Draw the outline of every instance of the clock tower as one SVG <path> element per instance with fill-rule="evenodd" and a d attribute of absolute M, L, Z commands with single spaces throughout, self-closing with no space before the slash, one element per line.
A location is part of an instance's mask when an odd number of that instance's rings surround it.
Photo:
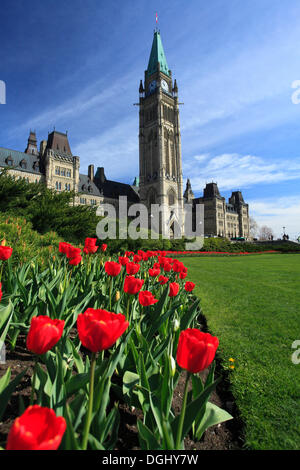
<path fill-rule="evenodd" d="M 145 71 L 144 83 L 140 81 L 139 96 L 139 156 L 140 178 L 140 197 L 141 203 L 147 205 L 149 216 L 149 226 L 153 213 L 151 205 L 160 204 L 160 212 L 157 230 L 164 235 L 177 238 L 183 234 L 183 194 L 180 127 L 179 120 L 178 85 L 172 78 L 172 74 L 168 67 L 161 39 L 160 32 L 155 30 L 147 71 Z"/>

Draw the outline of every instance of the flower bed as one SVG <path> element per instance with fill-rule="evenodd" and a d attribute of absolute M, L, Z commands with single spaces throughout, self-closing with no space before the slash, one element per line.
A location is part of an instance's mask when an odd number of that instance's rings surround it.
<path fill-rule="evenodd" d="M 95 239 L 86 239 L 83 251 L 67 243 L 60 243 L 59 252 L 42 268 L 31 261 L 12 269 L 11 250 L 0 246 L 0 301 L 0 339 L 5 343 L 9 354 L 14 352 L 22 340 L 32 362 L 33 373 L 30 377 L 30 397 L 19 402 L 18 417 L 10 427 L 5 447 L 9 449 L 114 449 L 120 437 L 120 402 L 131 411 L 138 410 L 137 435 L 140 448 L 145 450 L 166 449 L 184 449 L 187 436 L 199 441 L 208 427 L 232 419 L 230 415 L 208 399 L 222 378 L 215 379 L 215 354 L 219 344 L 219 339 L 201 331 L 199 322 L 200 308 L 198 299 L 193 295 L 194 283 L 186 281 L 187 269 L 181 261 L 168 256 L 166 252 L 127 252 L 122 256 L 107 259 L 105 253 L 107 246 L 97 247 Z M 8 367 L 0 381 L 0 421 L 5 414 L 13 393 L 26 375 L 26 369 L 11 378 L 11 371 Z M 179 413 L 174 412 L 175 391 L 181 383 L 183 387 L 183 398 Z"/>

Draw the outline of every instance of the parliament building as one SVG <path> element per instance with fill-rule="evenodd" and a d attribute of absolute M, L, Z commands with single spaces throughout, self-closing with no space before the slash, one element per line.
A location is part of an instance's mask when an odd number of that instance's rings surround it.
<path fill-rule="evenodd" d="M 151 205 L 158 204 L 165 208 L 161 215 L 159 231 L 173 238 L 176 224 L 181 226 L 177 227 L 184 236 L 184 223 L 177 220 L 175 215 L 183 210 L 185 204 L 190 204 L 194 213 L 198 203 L 204 205 L 204 235 L 209 236 L 220 236 L 230 238 L 250 238 L 249 222 L 249 209 L 240 191 L 233 192 L 227 203 L 220 193 L 216 183 L 208 183 L 204 189 L 202 197 L 195 198 L 189 178 L 183 190 L 181 138 L 179 116 L 178 87 L 168 67 L 159 31 L 155 31 L 147 69 L 140 83 L 139 92 L 139 177 L 135 179 L 132 185 L 109 180 L 105 174 L 104 167 L 98 167 L 96 171 L 93 165 L 89 165 L 87 175 L 80 173 L 80 157 L 72 154 L 67 133 L 62 133 L 55 130 L 49 134 L 47 139 L 38 143 L 35 131 L 30 131 L 26 148 L 24 152 L 0 147 L 0 168 L 9 168 L 12 175 L 17 178 L 24 178 L 31 183 L 43 182 L 47 187 L 59 191 L 75 191 L 76 195 L 74 203 L 98 207 L 105 203 L 113 204 L 118 209 L 119 196 L 127 196 L 128 205 L 139 203 L 146 205 L 151 216 Z M 163 230 L 167 226 L 168 234 Z"/>

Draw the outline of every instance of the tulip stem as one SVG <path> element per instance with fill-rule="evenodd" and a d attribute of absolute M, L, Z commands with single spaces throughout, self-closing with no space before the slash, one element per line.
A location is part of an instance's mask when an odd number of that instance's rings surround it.
<path fill-rule="evenodd" d="M 0 281 L 1 283 L 2 274 L 3 272 L 4 262 L 2 261 L 0 269 Z"/>
<path fill-rule="evenodd" d="M 110 312 L 111 310 L 111 300 L 112 290 L 113 278 L 111 275 L 110 286 L 109 294 L 109 298 Z"/>
<path fill-rule="evenodd" d="M 181 413 L 179 421 L 175 449 L 177 450 L 181 450 L 181 443 L 184 436 L 182 436 L 183 426 L 186 409 L 188 390 L 188 384 L 191 373 L 187 372 L 186 380 L 185 384 L 183 400 L 182 405 Z"/>
<path fill-rule="evenodd" d="M 89 394 L 89 398 L 88 409 L 85 422 L 83 435 L 82 450 L 86 450 L 87 446 L 89 431 L 91 423 L 93 407 L 94 384 L 95 367 L 96 363 L 96 353 L 92 353 L 90 369 L 90 379 Z"/>
<path fill-rule="evenodd" d="M 35 357 L 35 361 L 33 374 L 32 383 L 31 393 L 30 400 L 30 405 L 33 405 L 34 401 L 35 384 L 36 382 L 37 364 L 37 357 Z"/>
<path fill-rule="evenodd" d="M 130 299 L 130 294 L 128 294 L 127 309 L 126 320 L 129 321 L 129 311 L 130 303 L 131 297 Z"/>

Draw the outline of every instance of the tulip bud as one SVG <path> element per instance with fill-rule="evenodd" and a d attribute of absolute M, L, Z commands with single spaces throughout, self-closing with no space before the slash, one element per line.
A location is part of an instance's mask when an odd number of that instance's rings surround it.
<path fill-rule="evenodd" d="M 64 291 L 64 287 L 62 282 L 60 282 L 59 287 L 59 293 L 62 294 L 63 294 Z"/>
<path fill-rule="evenodd" d="M 6 239 L 3 239 L 0 245 L 3 246 L 7 245 L 6 244 Z"/>
<path fill-rule="evenodd" d="M 35 263 L 33 262 L 30 263 L 32 269 L 36 268 L 35 267 Z"/>
<path fill-rule="evenodd" d="M 171 376 L 174 377 L 176 370 L 176 363 L 172 355 L 169 355 L 170 365 Z"/>
<path fill-rule="evenodd" d="M 116 292 L 115 301 L 117 302 L 120 298 L 120 291 L 118 291 Z"/>
<path fill-rule="evenodd" d="M 179 329 L 180 325 L 180 321 L 176 318 L 173 323 L 174 323 L 174 330 L 175 332 Z"/>

